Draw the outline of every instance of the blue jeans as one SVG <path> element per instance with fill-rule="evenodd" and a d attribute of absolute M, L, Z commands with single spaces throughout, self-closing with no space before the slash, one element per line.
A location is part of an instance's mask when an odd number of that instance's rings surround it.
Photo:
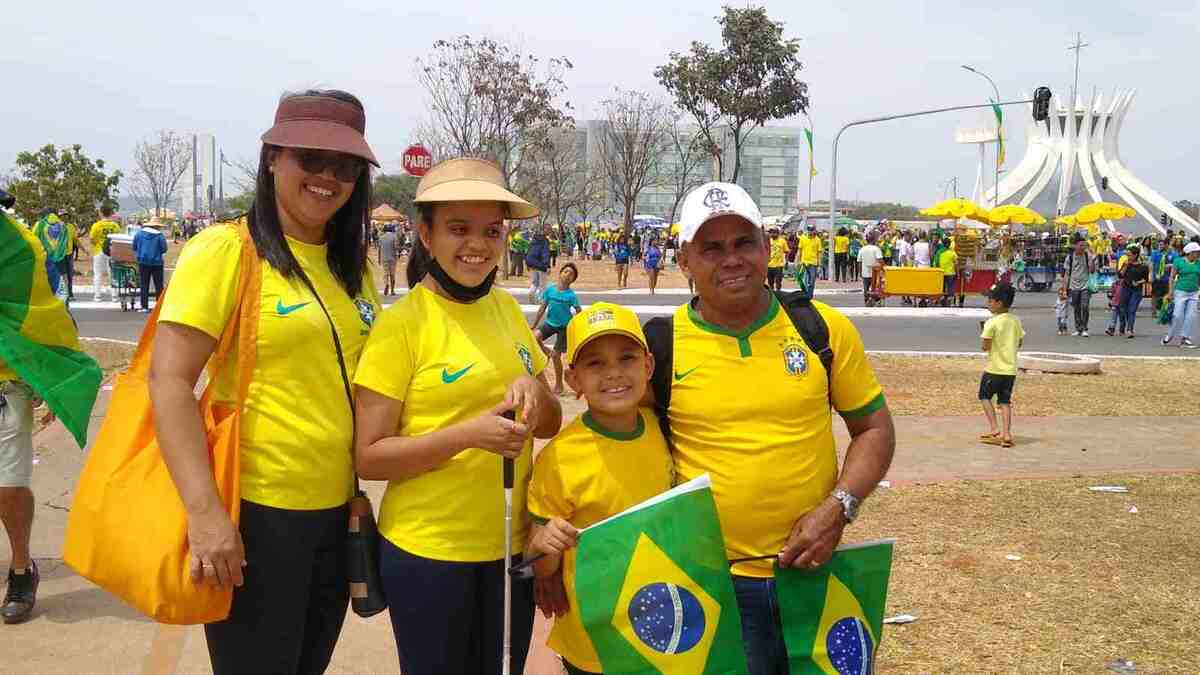
<path fill-rule="evenodd" d="M 1121 331 L 1133 332 L 1137 311 L 1143 296 L 1142 287 L 1134 288 L 1127 288 L 1122 289 L 1120 301 L 1118 308 L 1118 316 Z"/>
<path fill-rule="evenodd" d="M 789 671 L 787 649 L 784 641 L 775 582 L 774 578 L 755 578 L 740 576 L 732 576 L 741 619 L 744 646 L 750 675 L 788 675 Z"/>
<path fill-rule="evenodd" d="M 1197 305 L 1200 300 L 1200 295 L 1196 291 L 1188 292 L 1175 289 L 1173 297 L 1174 306 L 1173 319 L 1166 339 L 1170 340 L 1179 337 L 1194 339 L 1194 333 Z"/>
<path fill-rule="evenodd" d="M 805 276 L 805 280 L 806 288 L 809 290 L 810 296 L 815 295 L 815 288 L 818 277 L 818 270 L 819 266 L 815 265 L 803 265 Z"/>

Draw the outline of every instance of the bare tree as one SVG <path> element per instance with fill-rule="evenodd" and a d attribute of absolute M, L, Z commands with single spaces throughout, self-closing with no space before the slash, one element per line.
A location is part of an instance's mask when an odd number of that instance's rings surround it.
<path fill-rule="evenodd" d="M 455 156 L 487 157 L 500 165 L 509 184 L 518 173 L 528 144 L 539 142 L 545 130 L 571 124 L 570 103 L 557 104 L 565 90 L 564 73 L 573 66 L 566 58 L 553 58 L 545 62 L 508 45 L 487 38 L 475 39 L 465 35 L 451 41 L 437 40 L 429 58 L 417 60 L 417 78 L 427 92 L 430 118 L 423 140 L 435 141 Z"/>
<path fill-rule="evenodd" d="M 144 208 L 154 207 L 155 215 L 161 215 L 162 210 L 173 196 L 180 181 L 191 165 L 192 149 L 186 138 L 172 131 L 160 130 L 156 136 L 139 143 L 134 152 L 135 162 L 131 177 L 131 193 Z"/>
<path fill-rule="evenodd" d="M 657 165 L 671 129 L 667 105 L 644 92 L 618 90 L 615 96 L 601 103 L 604 114 L 599 135 L 600 157 L 612 192 L 624 210 L 624 231 L 628 234 L 632 228 L 634 211 L 638 196 L 655 179 Z"/>
<path fill-rule="evenodd" d="M 711 161 L 713 157 L 706 144 L 707 140 L 702 130 L 689 130 L 682 122 L 684 112 L 676 111 L 671 114 L 671 126 L 667 143 L 669 162 L 662 167 L 661 176 L 674 195 L 672 207 L 669 216 L 669 222 L 673 223 L 680 204 L 689 191 L 707 181 L 708 173 L 701 169 L 706 161 Z"/>
<path fill-rule="evenodd" d="M 561 225 L 567 221 L 572 213 L 579 214 L 581 202 L 590 199 L 589 191 L 595 191 L 590 179 L 586 159 L 586 147 L 581 148 L 574 125 L 549 130 L 536 142 L 527 145 L 518 184 L 527 198 L 542 206 L 541 224 L 551 221 Z"/>

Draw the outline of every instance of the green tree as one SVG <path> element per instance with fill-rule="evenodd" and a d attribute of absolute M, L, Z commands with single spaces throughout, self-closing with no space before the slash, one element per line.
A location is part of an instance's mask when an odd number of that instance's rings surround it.
<path fill-rule="evenodd" d="M 771 21 L 763 8 L 737 8 L 726 6 L 717 20 L 721 27 L 722 44 L 719 50 L 699 42 L 693 42 L 688 53 L 671 52 L 668 63 L 655 69 L 655 77 L 674 96 L 676 105 L 691 114 L 697 123 L 706 148 L 716 161 L 719 176 L 724 177 L 726 164 L 725 149 L 731 141 L 733 148 L 732 181 L 736 182 L 740 172 L 743 145 L 751 132 L 771 120 L 782 119 L 806 111 L 809 103 L 807 84 L 799 79 L 803 66 L 798 57 L 799 39 L 784 39 L 782 23 Z"/>
<path fill-rule="evenodd" d="M 99 218 L 99 209 L 104 205 L 117 209 L 118 186 L 122 175 L 119 170 L 109 174 L 104 171 L 104 160 L 92 160 L 84 154 L 80 144 L 60 149 L 50 143 L 35 152 L 22 152 L 18 154 L 8 190 L 17 199 L 16 210 L 27 223 L 33 224 L 44 210 L 51 209 L 66 216 L 66 220 L 83 229 Z"/>
<path fill-rule="evenodd" d="M 225 209 L 226 213 L 247 213 L 250 209 L 254 201 L 255 196 L 255 192 L 249 191 L 226 199 Z"/>
<path fill-rule="evenodd" d="M 415 192 L 419 179 L 407 174 L 381 174 L 375 176 L 373 181 L 371 206 L 373 208 L 386 203 L 400 211 L 406 213 L 410 212 Z"/>

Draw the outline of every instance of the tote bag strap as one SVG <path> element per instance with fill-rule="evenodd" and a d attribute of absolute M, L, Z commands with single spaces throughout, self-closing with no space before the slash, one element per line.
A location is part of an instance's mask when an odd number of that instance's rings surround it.
<path fill-rule="evenodd" d="M 242 241 L 239 278 L 237 289 L 238 304 L 234 314 L 227 322 L 214 350 L 210 372 L 215 373 L 222 367 L 236 344 L 238 361 L 238 401 L 244 403 L 247 397 L 249 385 L 256 358 L 256 346 L 258 325 L 259 289 L 261 285 L 261 262 L 258 257 L 256 248 L 246 227 L 238 227 Z M 169 288 L 169 283 L 163 290 L 144 327 L 128 370 L 129 374 L 140 379 L 146 379 L 150 368 L 153 347 L 161 308 L 165 305 Z M 206 387 L 202 409 L 210 405 L 213 387 Z"/>

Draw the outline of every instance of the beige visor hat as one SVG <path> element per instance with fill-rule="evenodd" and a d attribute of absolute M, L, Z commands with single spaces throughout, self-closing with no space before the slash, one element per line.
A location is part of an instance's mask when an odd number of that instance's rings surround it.
<path fill-rule="evenodd" d="M 500 202 L 506 205 L 509 219 L 519 220 L 536 217 L 540 212 L 538 208 L 506 189 L 503 174 L 498 166 L 489 161 L 473 158 L 460 158 L 442 161 L 427 172 L 417 186 L 414 203 L 428 203 L 470 201 Z"/>

